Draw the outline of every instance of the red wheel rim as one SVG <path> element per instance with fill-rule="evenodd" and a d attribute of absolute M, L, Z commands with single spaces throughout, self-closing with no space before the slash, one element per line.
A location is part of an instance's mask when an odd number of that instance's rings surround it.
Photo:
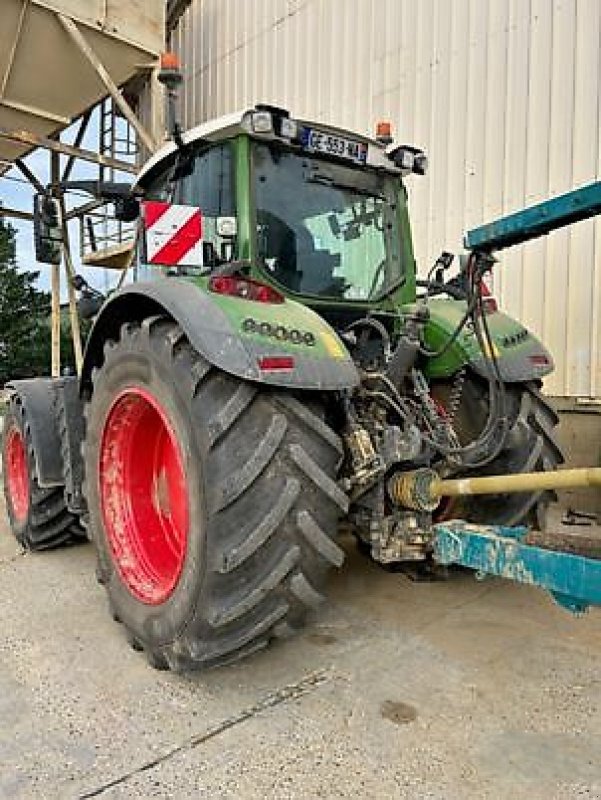
<path fill-rule="evenodd" d="M 178 582 L 186 556 L 189 512 L 187 484 L 182 453 L 174 430 L 164 408 L 148 390 L 132 386 L 121 392 L 113 402 L 107 415 L 102 435 L 99 458 L 99 484 L 102 516 L 110 547 L 120 576 L 134 597 L 146 604 L 161 604 L 172 594 Z"/>
<path fill-rule="evenodd" d="M 19 522 L 25 521 L 28 515 L 29 507 L 29 475 L 26 450 L 22 434 L 16 427 L 12 427 L 7 434 L 5 453 L 5 466 L 9 497 L 15 519 Z"/>

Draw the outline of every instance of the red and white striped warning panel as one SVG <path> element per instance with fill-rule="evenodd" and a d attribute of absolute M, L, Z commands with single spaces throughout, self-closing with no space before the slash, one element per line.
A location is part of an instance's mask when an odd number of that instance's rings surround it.
<path fill-rule="evenodd" d="M 159 265 L 178 265 L 203 266 L 202 238 L 202 215 L 199 207 L 173 204 L 161 201 L 143 201 L 143 217 L 145 233 L 145 247 L 147 263 Z"/>

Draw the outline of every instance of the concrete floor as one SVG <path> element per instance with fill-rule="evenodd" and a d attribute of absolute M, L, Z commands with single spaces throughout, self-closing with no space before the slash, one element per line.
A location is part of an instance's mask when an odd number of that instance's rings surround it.
<path fill-rule="evenodd" d="M 93 549 L 88 545 L 43 555 L 20 555 L 0 510 L 0 797 L 5 798 L 298 798 L 438 798 L 445 800 L 601 798 L 601 612 L 574 619 L 541 592 L 496 580 L 477 582 L 468 574 L 457 574 L 445 583 L 417 584 L 368 563 L 349 545 L 349 561 L 331 582 L 330 601 L 301 636 L 273 647 L 239 666 L 187 677 L 153 671 L 125 642 L 122 629 L 108 616 L 103 589 L 95 583 Z"/>

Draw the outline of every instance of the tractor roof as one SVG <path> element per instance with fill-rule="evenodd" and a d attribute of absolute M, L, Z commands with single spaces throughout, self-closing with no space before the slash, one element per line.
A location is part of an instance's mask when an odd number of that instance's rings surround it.
<path fill-rule="evenodd" d="M 245 116 L 255 109 L 244 109 L 200 124 L 183 133 L 182 137 L 184 144 L 190 144 L 200 140 L 211 141 L 220 141 L 231 138 L 239 134 L 252 135 L 242 123 Z M 375 139 L 358 133 L 324 123 L 293 118 L 300 125 L 317 129 L 367 144 L 369 148 L 367 161 L 368 165 L 382 167 L 395 171 L 394 167 L 385 154 L 385 147 Z M 144 164 L 138 175 L 136 183 L 138 183 L 159 164 L 173 154 L 178 149 L 174 141 L 168 141 Z"/>

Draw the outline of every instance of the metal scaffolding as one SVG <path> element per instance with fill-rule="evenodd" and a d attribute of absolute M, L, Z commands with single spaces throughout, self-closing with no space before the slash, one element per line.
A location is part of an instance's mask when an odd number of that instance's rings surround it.
<path fill-rule="evenodd" d="M 152 82 L 156 61 L 146 46 L 134 45 L 125 38 L 120 39 L 107 27 L 100 32 L 90 28 L 90 23 L 43 7 L 49 33 L 69 43 L 73 57 L 78 57 L 84 71 L 92 70 L 95 77 L 91 91 L 92 104 L 82 95 L 79 101 L 87 106 L 74 118 L 15 101 L 7 97 L 17 44 L 12 45 L 0 91 L 0 106 L 12 112 L 16 109 L 31 122 L 31 129 L 13 129 L 4 124 L 13 118 L 7 112 L 0 123 L 0 143 L 12 157 L 1 159 L 0 180 L 7 179 L 6 170 L 14 166 L 36 194 L 53 198 L 57 202 L 60 236 L 61 264 L 51 264 L 51 375 L 58 376 L 61 372 L 60 333 L 61 272 L 65 281 L 76 368 L 79 375 L 82 362 L 82 346 L 73 279 L 75 273 L 69 222 L 76 219 L 79 223 L 80 261 L 86 265 L 121 270 L 122 277 L 132 262 L 136 235 L 135 226 L 117 221 L 106 201 L 93 199 L 70 208 L 66 201 L 69 191 L 68 183 L 77 161 L 95 165 L 98 181 L 113 180 L 118 173 L 135 174 L 141 150 L 146 156 L 157 148 L 156 140 L 137 115 L 135 106 L 139 90 Z M 129 79 L 119 87 L 92 43 L 104 47 L 102 35 L 115 47 L 128 47 L 147 54 L 141 62 L 128 66 Z M 22 158 L 36 149 L 48 152 L 48 173 L 50 180 L 47 186 Z M 40 13 L 41 6 L 33 7 L 24 2 L 17 15 L 15 34 L 18 38 L 27 35 L 27 13 Z M 35 216 L 29 211 L 0 205 L 0 215 L 33 222 Z M 98 144 L 97 149 L 91 150 L 81 145 L 92 132 L 91 125 L 94 119 L 99 125 L 94 137 Z M 72 144 L 62 140 L 62 130 L 79 122 Z M 151 128 L 157 131 L 156 119 L 160 119 L 160 109 L 147 107 L 145 111 L 151 122 Z M 117 56 L 111 51 L 111 68 L 115 74 L 125 75 Z M 57 125 L 55 132 L 41 133 L 39 120 Z M 147 97 L 158 106 L 161 100 L 157 90 L 147 92 Z"/>

